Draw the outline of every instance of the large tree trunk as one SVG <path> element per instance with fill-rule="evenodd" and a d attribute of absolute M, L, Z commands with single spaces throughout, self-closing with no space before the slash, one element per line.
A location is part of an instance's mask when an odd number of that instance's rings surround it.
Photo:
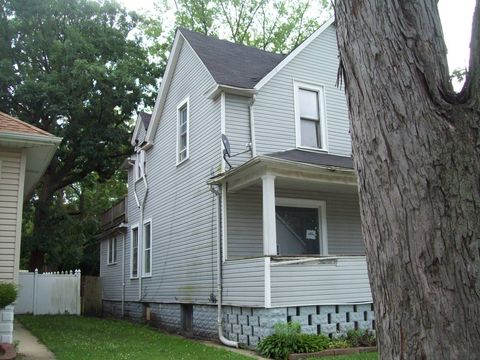
<path fill-rule="evenodd" d="M 380 355 L 381 359 L 480 359 L 480 300 L 479 277 L 480 201 L 480 87 L 479 64 L 480 53 L 479 2 L 476 7 L 472 38 L 470 67 L 465 87 L 460 94 L 454 93 L 450 84 L 444 44 L 436 0 L 403 0 L 337 0 L 335 7 L 338 40 L 341 60 L 340 72 L 343 77 L 349 105 L 354 160 L 358 176 L 363 235 L 365 239 L 367 259 L 374 302 Z"/>

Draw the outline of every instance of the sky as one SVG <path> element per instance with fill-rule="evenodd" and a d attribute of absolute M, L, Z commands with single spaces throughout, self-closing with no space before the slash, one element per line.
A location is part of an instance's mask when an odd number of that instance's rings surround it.
<path fill-rule="evenodd" d="M 458 68 L 466 68 L 468 64 L 469 54 L 469 46 L 473 13 L 475 4 L 475 0 L 440 0 L 438 5 L 446 44 L 447 44 L 449 69 L 451 71 Z M 117 0 L 125 5 L 129 9 L 139 11 L 146 11 L 154 9 L 154 0 Z M 459 85 L 454 86 L 458 89 Z"/>

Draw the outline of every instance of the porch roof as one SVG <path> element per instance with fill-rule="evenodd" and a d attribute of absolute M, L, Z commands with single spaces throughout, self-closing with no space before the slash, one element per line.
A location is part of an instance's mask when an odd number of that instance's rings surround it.
<path fill-rule="evenodd" d="M 257 156 L 237 167 L 212 177 L 208 182 L 210 184 L 223 184 L 228 183 L 228 191 L 234 192 L 246 187 L 252 185 L 265 175 L 272 175 L 278 178 L 301 180 L 312 182 L 351 185 L 356 186 L 357 182 L 355 173 L 353 169 L 353 163 L 351 158 L 344 157 L 321 153 L 309 152 L 295 149 L 282 152 L 273 153 Z"/>

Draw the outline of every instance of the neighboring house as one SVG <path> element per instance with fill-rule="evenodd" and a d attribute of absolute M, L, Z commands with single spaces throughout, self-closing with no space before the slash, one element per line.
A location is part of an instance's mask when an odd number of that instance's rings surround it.
<path fill-rule="evenodd" d="M 182 29 L 177 30 L 170 57 L 151 118 L 146 114 L 139 114 L 132 140 L 134 153 L 125 164 L 129 178 L 128 223 L 117 222 L 101 241 L 101 268 L 104 313 L 149 321 L 159 326 L 209 337 L 218 336 L 216 307 L 221 300 L 221 330 L 228 339 L 254 347 L 261 337 L 271 333 L 275 322 L 299 321 L 304 332 L 333 334 L 355 328 L 374 329 L 373 309 L 361 230 L 356 177 L 352 165 L 348 114 L 344 89 L 336 87 L 338 61 L 335 29 L 331 19 L 288 56 L 271 53 L 220 40 Z M 230 144 L 230 157 L 224 153 L 228 148 L 221 139 L 225 134 Z M 220 273 L 217 263 L 220 255 Z"/>
<path fill-rule="evenodd" d="M 23 201 L 43 174 L 51 160 L 61 139 L 54 136 L 40 129 L 0 112 L 0 282 L 18 282 L 18 276 L 21 238 Z M 0 312 L 0 342 L 12 343 L 13 319 L 13 306 L 8 306 Z"/>

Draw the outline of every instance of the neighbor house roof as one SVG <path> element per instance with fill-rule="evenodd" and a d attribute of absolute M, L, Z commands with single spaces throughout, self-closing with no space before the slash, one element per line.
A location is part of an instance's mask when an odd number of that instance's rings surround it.
<path fill-rule="evenodd" d="M 20 120 L 2 112 L 0 112 L 0 132 L 23 133 L 27 134 L 44 136 L 53 137 L 53 135 L 45 131 L 27 123 Z"/>
<path fill-rule="evenodd" d="M 61 139 L 45 131 L 2 112 L 0 112 L 0 148 L 6 148 L 21 149 L 25 156 L 25 170 L 24 191 L 25 197 L 43 174 L 50 162 L 61 140 Z"/>
<path fill-rule="evenodd" d="M 267 74 L 287 56 L 265 51 L 259 49 L 238 44 L 197 33 L 180 27 L 179 30 L 199 57 L 218 84 L 242 88 L 251 89 Z"/>

